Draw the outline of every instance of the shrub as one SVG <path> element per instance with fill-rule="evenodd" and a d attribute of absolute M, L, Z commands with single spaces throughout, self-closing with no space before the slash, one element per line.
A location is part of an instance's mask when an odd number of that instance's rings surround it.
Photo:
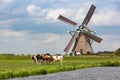
<path fill-rule="evenodd" d="M 41 71 L 41 74 L 47 74 L 47 71 L 45 69 L 41 69 L 40 73 Z"/>
<path fill-rule="evenodd" d="M 119 55 L 120 57 L 120 48 L 118 48 L 115 52 L 114 51 L 115 55 Z"/>
<path fill-rule="evenodd" d="M 4 79 L 13 78 L 14 76 L 12 71 L 7 71 L 9 72 L 1 72 L 0 75 L 0 79 Z"/>
<path fill-rule="evenodd" d="M 102 66 L 116 66 L 114 67 L 120 66 L 120 62 L 117 61 L 113 62 L 108 61 L 108 62 L 101 63 Z"/>
<path fill-rule="evenodd" d="M 21 77 L 29 76 L 29 71 L 25 70 L 21 70 L 21 72 L 20 70 L 18 74 L 20 78 Z"/>
<path fill-rule="evenodd" d="M 47 71 L 45 69 L 37 68 L 38 69 L 34 69 L 29 72 L 31 76 L 32 75 L 38 75 L 43 74 L 47 74 Z"/>

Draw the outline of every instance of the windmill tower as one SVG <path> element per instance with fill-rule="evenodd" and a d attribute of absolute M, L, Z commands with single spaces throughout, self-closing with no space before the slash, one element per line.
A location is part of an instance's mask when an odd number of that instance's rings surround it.
<path fill-rule="evenodd" d="M 92 4 L 83 22 L 80 26 L 77 26 L 77 23 L 61 15 L 57 18 L 62 21 L 72 25 L 72 26 L 76 26 L 77 28 L 76 32 L 75 30 L 74 33 L 75 34 L 71 34 L 74 32 L 72 31 L 68 32 L 73 36 L 72 37 L 67 45 L 64 50 L 66 52 L 68 52 L 72 45 L 74 43 L 73 49 L 72 50 L 74 54 L 88 54 L 93 53 L 93 50 L 91 44 L 92 46 L 92 41 L 95 41 L 99 43 L 102 41 L 102 38 L 101 38 L 97 36 L 96 36 L 94 32 L 87 28 L 87 25 L 90 20 L 90 18 L 91 18 L 96 7 L 93 5 Z M 75 41 L 75 44 L 74 42 Z"/>
<path fill-rule="evenodd" d="M 76 39 L 74 46 L 72 50 L 75 54 L 80 54 L 89 53 L 87 54 L 92 53 L 93 53 L 93 50 L 91 46 L 90 40 L 87 38 L 86 37 L 86 36 L 82 34 L 83 35 L 81 35 L 77 38 Z"/>

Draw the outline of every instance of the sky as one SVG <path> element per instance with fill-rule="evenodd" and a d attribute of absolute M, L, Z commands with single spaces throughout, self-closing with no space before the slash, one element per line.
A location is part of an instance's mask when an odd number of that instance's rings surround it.
<path fill-rule="evenodd" d="M 64 49 L 71 37 L 69 33 L 66 32 L 71 31 L 77 30 L 76 29 L 76 28 L 72 26 L 62 22 L 57 19 L 58 15 L 62 15 L 74 21 L 80 25 L 84 19 L 91 5 L 93 4 L 97 7 L 88 25 L 87 26 L 89 29 L 98 32 L 95 34 L 103 39 L 103 40 L 100 44 L 95 42 L 93 42 L 93 48 L 94 52 L 103 51 L 113 51 L 120 47 L 120 0 L 0 0 L 0 53 L 4 53 L 25 54 L 29 54 L 46 53 L 50 53 L 54 54 L 59 53 L 65 54 Z"/>

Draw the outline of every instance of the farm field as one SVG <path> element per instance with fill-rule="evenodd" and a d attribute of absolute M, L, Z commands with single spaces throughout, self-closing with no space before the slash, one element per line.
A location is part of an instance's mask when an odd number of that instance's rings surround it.
<path fill-rule="evenodd" d="M 118 56 L 103 56 L 91 55 L 75 56 L 69 57 L 71 56 L 67 57 L 69 56 L 64 56 L 63 65 L 60 65 L 60 62 L 52 63 L 53 62 L 46 64 L 42 65 L 40 64 L 36 64 L 32 63 L 31 58 L 31 56 L 29 55 L 27 56 L 23 55 L 19 56 L 11 55 L 0 55 L 0 79 L 4 79 L 18 77 L 22 77 L 26 76 L 35 75 L 47 74 L 56 72 L 72 70 L 84 68 L 90 67 L 107 66 L 120 66 L 120 57 Z"/>

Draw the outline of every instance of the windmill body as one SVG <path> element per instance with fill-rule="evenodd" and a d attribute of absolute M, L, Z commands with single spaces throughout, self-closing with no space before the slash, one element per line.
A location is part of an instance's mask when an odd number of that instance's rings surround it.
<path fill-rule="evenodd" d="M 76 31 L 75 30 L 73 35 L 72 33 L 72 37 L 70 40 L 68 44 L 65 48 L 64 51 L 67 52 L 68 52 L 74 42 L 74 45 L 72 51 L 74 54 L 79 54 L 77 53 L 82 54 L 88 54 L 93 53 L 93 50 L 91 44 L 92 41 L 95 41 L 99 43 L 102 41 L 102 38 L 99 37 L 94 34 L 96 33 L 94 33 L 89 29 L 86 27 L 90 19 L 91 18 L 94 11 L 96 7 L 93 5 L 92 4 L 83 22 L 80 26 L 78 26 L 77 25 L 77 23 L 61 15 L 57 18 L 62 21 L 72 25 L 72 26 L 77 26 L 77 28 Z M 72 32 L 74 31 L 70 31 L 69 33 L 71 34 L 71 32 Z"/>
<path fill-rule="evenodd" d="M 72 50 L 73 53 L 74 51 L 74 54 L 88 54 L 93 53 L 93 48 L 92 50 L 91 44 L 89 38 L 88 38 L 83 34 L 81 35 L 77 38 L 76 38 L 74 46 Z"/>

